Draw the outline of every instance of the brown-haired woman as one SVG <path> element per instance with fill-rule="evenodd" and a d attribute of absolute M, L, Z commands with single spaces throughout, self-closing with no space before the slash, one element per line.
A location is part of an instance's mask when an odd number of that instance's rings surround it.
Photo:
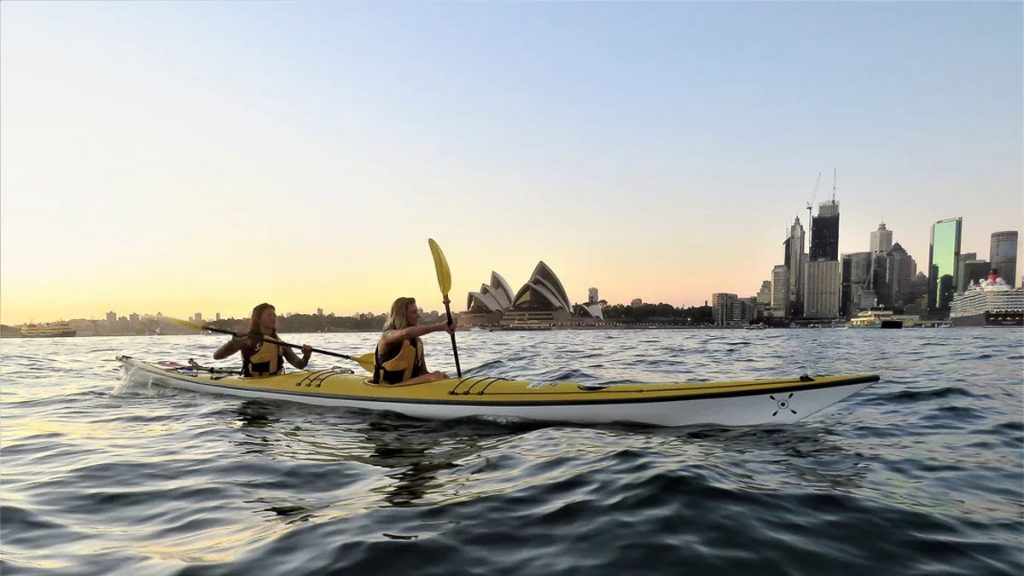
<path fill-rule="evenodd" d="M 375 350 L 375 368 L 372 382 L 391 384 L 414 384 L 446 379 L 449 377 L 443 372 L 429 372 L 425 362 L 421 336 L 432 332 L 445 331 L 451 332 L 455 330 L 454 324 L 450 326 L 445 322 L 429 325 L 419 325 L 419 310 L 413 297 L 400 297 L 394 301 L 382 335 Z"/>
<path fill-rule="evenodd" d="M 276 329 L 277 318 L 275 309 L 271 304 L 261 303 L 253 309 L 247 332 L 236 336 L 216 350 L 212 357 L 217 360 L 226 358 L 240 351 L 243 359 L 243 376 L 268 376 L 283 372 L 283 359 L 287 359 L 290 364 L 299 369 L 305 368 L 312 354 L 312 347 L 307 344 L 302 346 L 303 356 L 300 360 L 291 348 L 281 346 L 263 338 L 268 337 L 279 341 Z"/>

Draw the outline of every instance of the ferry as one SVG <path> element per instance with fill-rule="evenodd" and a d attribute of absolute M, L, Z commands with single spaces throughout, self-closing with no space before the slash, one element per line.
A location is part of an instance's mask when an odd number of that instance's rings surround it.
<path fill-rule="evenodd" d="M 22 337 L 31 338 L 56 337 L 71 337 L 76 336 L 77 331 L 66 322 L 51 322 L 53 323 L 35 324 L 27 324 L 21 327 L 21 333 Z"/>
<path fill-rule="evenodd" d="M 900 329 L 904 327 L 904 323 L 903 319 L 898 319 L 893 316 L 893 312 L 889 310 L 874 309 L 861 312 L 858 316 L 850 320 L 849 325 L 850 328 L 872 328 L 895 329 Z"/>
<path fill-rule="evenodd" d="M 953 326 L 988 326 L 992 327 L 1013 326 L 1024 326 L 1024 287 L 1011 288 L 1003 279 L 999 278 L 996 270 L 992 270 L 987 279 L 977 282 L 972 281 L 967 290 L 954 296 L 950 310 L 950 321 Z"/>

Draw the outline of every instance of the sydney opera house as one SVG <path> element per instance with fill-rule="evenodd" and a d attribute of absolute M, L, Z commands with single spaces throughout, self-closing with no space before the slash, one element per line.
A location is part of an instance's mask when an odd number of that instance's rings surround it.
<path fill-rule="evenodd" d="M 460 314 L 460 325 L 502 325 L 509 326 L 533 324 L 544 325 L 564 324 L 573 320 L 574 309 L 560 280 L 542 260 L 536 266 L 529 279 L 517 292 L 513 292 L 510 284 L 498 272 L 492 272 L 489 283 L 481 285 L 478 291 L 468 292 L 467 311 Z M 601 318 L 600 306 L 578 306 L 575 311 L 587 318 Z"/>

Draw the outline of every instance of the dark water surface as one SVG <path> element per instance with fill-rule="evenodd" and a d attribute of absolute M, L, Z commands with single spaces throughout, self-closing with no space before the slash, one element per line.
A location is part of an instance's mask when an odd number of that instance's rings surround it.
<path fill-rule="evenodd" d="M 797 425 L 743 429 L 591 427 L 479 421 L 423 422 L 396 415 L 203 395 L 124 381 L 113 356 L 124 353 L 146 360 L 207 358 L 221 339 L 207 336 L 0 341 L 0 497 L 0 572 L 87 574 L 654 574 L 1024 574 L 1024 331 L 1016 329 L 824 330 L 612 331 L 521 333 L 459 332 L 461 364 L 477 372 L 528 379 L 679 381 L 878 371 L 883 381 Z M 370 351 L 375 334 L 289 335 L 288 339 L 348 353 Z M 453 369 L 447 338 L 427 337 L 428 361 L 433 369 Z M 315 356 L 311 368 L 335 365 L 334 360 Z"/>

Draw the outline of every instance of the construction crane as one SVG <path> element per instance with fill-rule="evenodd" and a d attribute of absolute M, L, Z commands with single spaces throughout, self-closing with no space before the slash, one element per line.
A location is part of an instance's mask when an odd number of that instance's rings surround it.
<path fill-rule="evenodd" d="M 816 195 L 820 184 L 821 176 L 821 172 L 819 172 L 817 176 L 816 182 L 812 196 L 811 201 L 807 203 L 808 217 L 808 226 L 810 226 L 812 215 L 813 204 L 816 198 Z"/>

